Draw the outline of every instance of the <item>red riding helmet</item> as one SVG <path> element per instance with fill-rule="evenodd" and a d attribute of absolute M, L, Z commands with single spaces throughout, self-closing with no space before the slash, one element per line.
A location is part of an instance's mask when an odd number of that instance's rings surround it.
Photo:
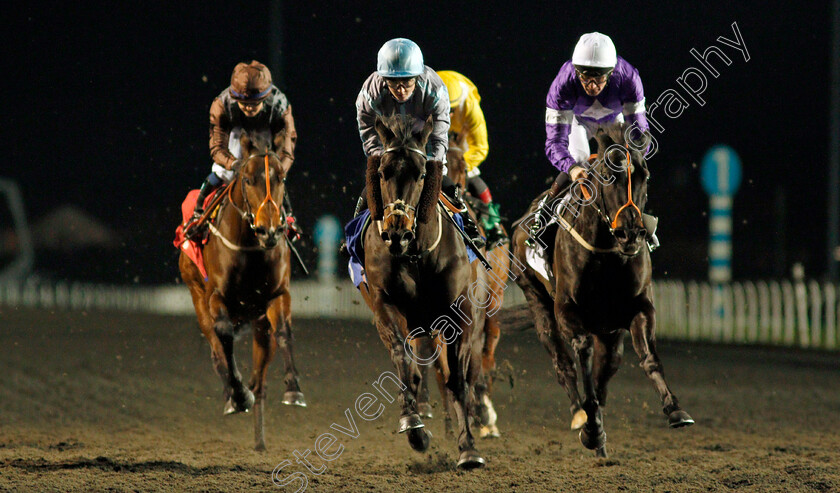
<path fill-rule="evenodd" d="M 272 85 L 272 77 L 268 68 L 263 64 L 253 59 L 249 64 L 242 62 L 236 65 L 231 76 L 230 93 L 234 100 L 245 102 L 258 102 L 263 100 L 269 95 Z"/>

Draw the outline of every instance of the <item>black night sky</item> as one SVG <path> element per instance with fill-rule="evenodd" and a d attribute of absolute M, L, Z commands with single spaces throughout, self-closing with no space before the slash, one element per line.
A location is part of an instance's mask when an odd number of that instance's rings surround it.
<path fill-rule="evenodd" d="M 6 113 L 1 120 L 6 152 L 0 175 L 21 185 L 30 224 L 62 204 L 75 204 L 117 231 L 124 246 L 119 249 L 67 256 L 38 251 L 36 269 L 46 277 L 148 284 L 175 281 L 178 255 L 171 242 L 184 195 L 209 173 L 208 110 L 212 99 L 227 86 L 233 65 L 254 58 L 266 63 L 293 105 L 299 134 L 297 158 L 287 184 L 300 222 L 310 234 L 319 215 L 330 213 L 348 221 L 363 180 L 364 158 L 355 124 L 354 100 L 363 81 L 374 70 L 377 49 L 391 37 L 407 37 L 419 43 L 429 67 L 460 71 L 477 83 L 488 124 L 491 150 L 481 171 L 508 218 L 517 218 L 554 173 L 543 152 L 545 99 L 550 83 L 581 34 L 597 30 L 611 36 L 620 54 L 640 70 L 649 107 L 667 89 L 679 90 L 690 104 L 678 118 L 654 115 L 666 131 L 654 134 L 662 149 L 651 161 L 649 210 L 660 217 L 662 248 L 652 255 L 657 278 L 703 279 L 707 270 L 707 198 L 700 186 L 698 164 L 707 148 L 721 142 L 736 148 L 744 164 L 744 179 L 734 205 L 734 278 L 767 278 L 787 275 L 792 262 L 803 261 L 808 276 L 822 277 L 826 269 L 826 214 L 828 167 L 831 14 L 829 2 L 588 2 L 518 2 L 488 0 L 481 2 L 202 2 L 20 3 L 4 9 Z M 686 68 L 701 66 L 689 53 L 715 44 L 733 60 L 729 66 L 715 60 L 720 77 L 708 77 L 704 107 L 693 101 L 676 82 Z M 731 23 L 736 22 L 751 59 L 717 41 L 719 36 L 734 39 Z M 315 258 L 311 240 L 298 243 L 307 258 Z"/>

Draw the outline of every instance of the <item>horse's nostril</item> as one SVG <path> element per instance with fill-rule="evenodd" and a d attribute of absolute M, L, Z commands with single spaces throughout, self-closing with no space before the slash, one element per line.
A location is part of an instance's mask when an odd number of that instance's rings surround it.
<path fill-rule="evenodd" d="M 260 236 L 265 236 L 267 232 L 265 228 L 261 226 L 259 226 L 255 228 L 255 233 Z"/>
<path fill-rule="evenodd" d="M 619 240 L 625 240 L 627 237 L 627 231 L 624 229 L 615 229 L 613 233 L 614 237 Z"/>
<path fill-rule="evenodd" d="M 404 246 L 405 245 L 409 244 L 414 239 L 414 235 L 412 231 L 407 231 L 402 234 L 401 242 Z"/>
<path fill-rule="evenodd" d="M 386 243 L 390 241 L 390 237 L 388 232 L 386 231 L 382 231 L 381 236 L 382 240 L 386 242 Z"/>

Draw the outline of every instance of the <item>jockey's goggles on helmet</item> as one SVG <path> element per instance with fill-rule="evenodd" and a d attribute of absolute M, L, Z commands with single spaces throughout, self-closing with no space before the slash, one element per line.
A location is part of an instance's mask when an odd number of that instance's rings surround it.
<path fill-rule="evenodd" d="M 575 71 L 580 80 L 584 84 L 594 83 L 599 85 L 605 83 L 609 78 L 613 71 L 612 69 L 588 70 L 583 68 L 583 70 L 576 68 Z"/>
<path fill-rule="evenodd" d="M 237 91 L 230 87 L 230 94 L 234 100 L 244 104 L 251 104 L 256 105 L 264 101 L 268 96 L 271 90 L 271 86 L 263 91 L 258 93 L 254 93 L 244 94 Z"/>
<path fill-rule="evenodd" d="M 412 89 L 415 85 L 416 77 L 411 77 L 407 78 L 386 78 L 385 80 L 387 85 L 392 89 L 402 89 L 407 90 Z"/>

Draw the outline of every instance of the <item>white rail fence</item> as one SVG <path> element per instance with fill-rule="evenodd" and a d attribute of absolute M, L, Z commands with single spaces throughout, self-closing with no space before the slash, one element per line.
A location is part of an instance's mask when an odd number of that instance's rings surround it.
<path fill-rule="evenodd" d="M 840 309 L 837 286 L 829 283 L 776 281 L 739 282 L 721 285 L 694 282 L 656 281 L 654 285 L 654 300 L 657 310 L 657 333 L 660 338 L 746 344 L 764 344 L 840 350 L 837 331 Z M 194 313 L 187 288 L 182 285 L 155 287 L 106 286 L 76 283 L 46 282 L 31 279 L 22 284 L 0 284 L 0 306 L 13 307 L 17 306 L 64 310 L 115 310 L 177 315 L 190 315 Z M 371 315 L 357 290 L 346 280 L 326 285 L 302 281 L 292 284 L 292 310 L 295 316 L 360 319 L 370 319 Z M 505 296 L 505 307 L 524 304 L 524 297 L 518 287 L 511 282 Z"/>

